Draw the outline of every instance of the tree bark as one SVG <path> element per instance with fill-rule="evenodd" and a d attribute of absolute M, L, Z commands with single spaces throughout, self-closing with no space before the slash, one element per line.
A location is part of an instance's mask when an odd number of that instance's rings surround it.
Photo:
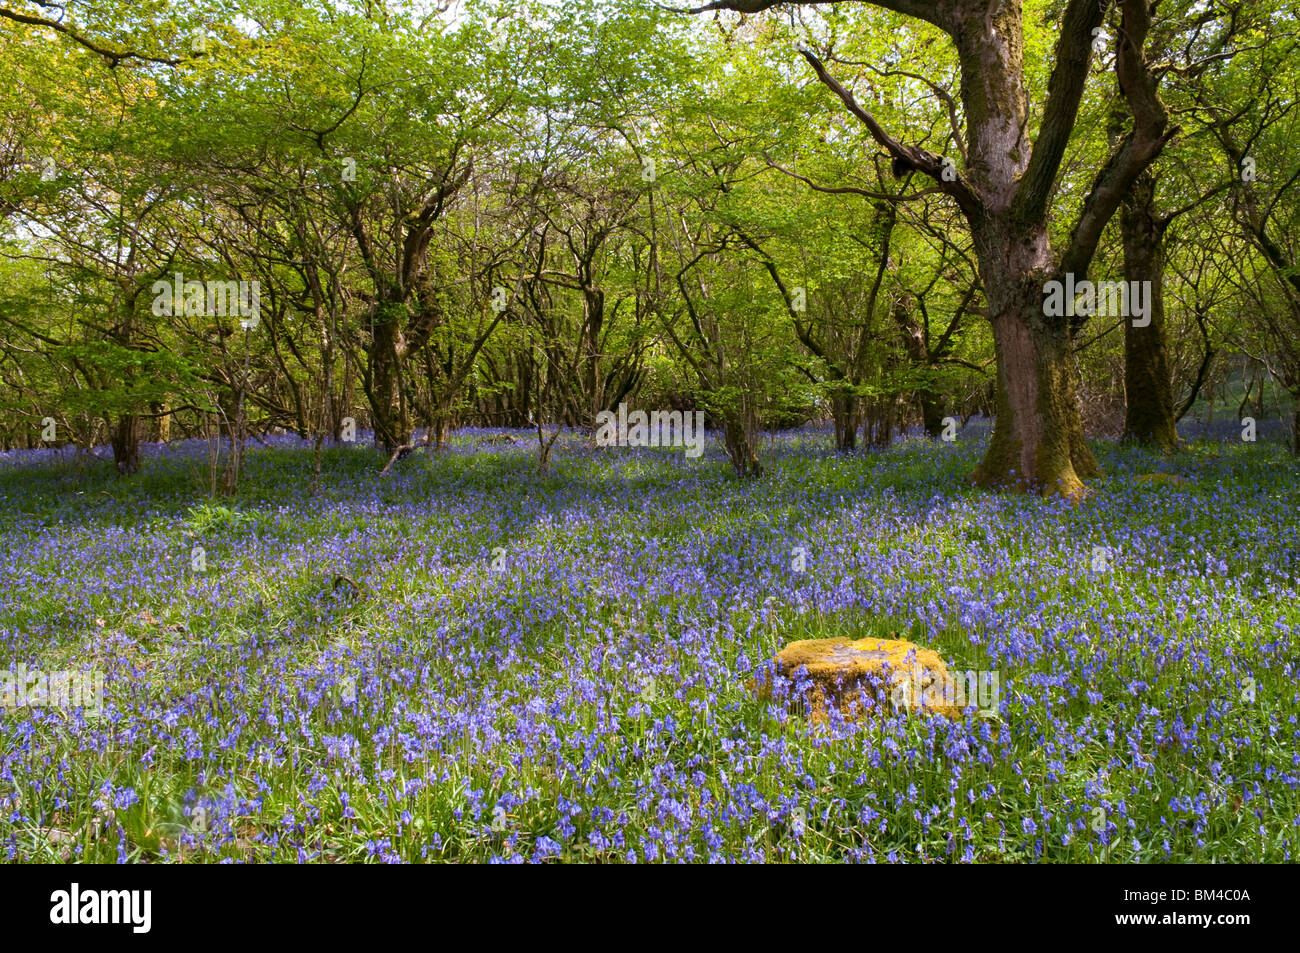
<path fill-rule="evenodd" d="M 1010 274 L 987 281 L 997 366 L 994 429 L 986 455 L 972 478 L 982 486 L 1056 493 L 1078 500 L 1084 492 L 1083 481 L 1100 471 L 1084 439 L 1078 401 L 1072 335 L 1068 318 L 1051 318 L 1043 314 L 1043 272 L 1023 266 Z M 993 272 L 998 263 L 986 262 L 982 267 Z M 1040 237 L 1045 250 L 1046 232 Z"/>
<path fill-rule="evenodd" d="M 1149 323 L 1139 328 L 1130 317 L 1125 320 L 1125 370 L 1126 412 L 1124 438 L 1168 452 L 1175 450 L 1178 444 L 1163 304 L 1164 245 L 1165 223 L 1154 211 L 1155 177 L 1148 171 L 1138 178 L 1125 203 L 1120 215 L 1126 282 L 1149 282 Z"/>
<path fill-rule="evenodd" d="M 860 417 L 860 399 L 852 394 L 832 395 L 831 402 L 832 415 L 835 427 L 836 449 L 841 452 L 853 452 L 857 446 L 857 435 Z"/>
<path fill-rule="evenodd" d="M 367 394 L 373 417 L 375 443 L 390 452 L 411 442 L 413 427 L 402 390 L 401 371 L 404 348 L 401 329 L 393 311 L 403 310 L 401 306 L 390 303 L 377 309 L 371 346 L 367 351 Z"/>
<path fill-rule="evenodd" d="M 139 468 L 139 431 L 137 417 L 132 414 L 125 414 L 119 417 L 112 433 L 112 446 L 115 464 L 119 474 L 126 475 L 136 472 Z"/>
<path fill-rule="evenodd" d="M 736 416 L 728 414 L 723 418 L 724 444 L 730 460 L 737 475 L 747 478 L 756 478 L 763 475 L 763 468 L 756 454 L 752 429 Z"/>

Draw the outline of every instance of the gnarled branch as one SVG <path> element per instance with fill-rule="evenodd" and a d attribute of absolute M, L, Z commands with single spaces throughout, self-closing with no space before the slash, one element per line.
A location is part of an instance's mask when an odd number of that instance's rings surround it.
<path fill-rule="evenodd" d="M 888 134 L 873 116 L 858 103 L 852 94 L 829 73 L 819 58 L 809 50 L 803 49 L 801 53 L 813 67 L 820 81 L 839 97 L 851 113 L 866 125 L 873 138 L 889 152 L 896 160 L 933 178 L 939 190 L 954 197 L 964 213 L 971 219 L 980 213 L 981 201 L 951 165 L 944 162 L 942 157 L 922 148 L 906 146 Z M 945 170 L 952 170 L 952 179 L 945 179 Z"/>

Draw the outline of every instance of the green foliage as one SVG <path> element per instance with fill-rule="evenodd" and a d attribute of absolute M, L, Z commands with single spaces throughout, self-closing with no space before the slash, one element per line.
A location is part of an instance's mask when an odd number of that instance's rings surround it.
<path fill-rule="evenodd" d="M 204 502 L 193 506 L 188 510 L 186 521 L 188 527 L 195 535 L 204 535 L 215 532 L 237 532 L 253 521 L 251 516 L 229 507 L 209 502 Z"/>

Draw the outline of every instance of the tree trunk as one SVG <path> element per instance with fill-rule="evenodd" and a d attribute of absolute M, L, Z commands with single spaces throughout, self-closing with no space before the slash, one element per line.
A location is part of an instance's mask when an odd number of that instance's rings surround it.
<path fill-rule="evenodd" d="M 930 439 L 938 439 L 941 435 L 943 428 L 944 410 L 943 399 L 941 395 L 926 386 L 917 392 L 917 396 L 925 432 Z"/>
<path fill-rule="evenodd" d="M 1030 166 L 1031 155 L 1024 138 L 1029 116 L 1028 92 L 1023 73 L 1023 35 L 1020 3 L 996 4 L 994 16 L 971 16 L 954 35 L 961 64 L 962 97 L 968 112 L 968 169 L 982 199 L 968 215 L 992 327 L 996 361 L 994 429 L 986 454 L 972 478 L 980 486 L 1059 493 L 1077 501 L 1085 494 L 1083 480 L 1099 470 L 1084 440 L 1076 389 L 1072 320 L 1068 316 L 1048 317 L 1044 305 L 1045 282 L 1060 277 L 1061 265 L 1050 244 L 1042 180 Z M 1061 148 L 1069 130 L 1057 126 L 1034 143 L 1033 153 Z M 1101 14 L 1070 4 L 1069 17 L 1083 13 L 1085 20 L 1061 26 L 1068 33 L 1084 29 Z M 1086 54 L 1079 61 L 1086 72 Z M 1034 189 L 1033 202 L 1025 193 Z"/>
<path fill-rule="evenodd" d="M 167 402 L 160 402 L 151 405 L 151 410 L 156 416 L 155 432 L 157 440 L 162 443 L 166 443 L 170 440 L 171 420 L 170 408 Z"/>
<path fill-rule="evenodd" d="M 124 475 L 136 472 L 139 468 L 139 432 L 136 415 L 126 414 L 120 417 L 113 430 L 112 445 L 115 465 L 119 473 Z"/>
<path fill-rule="evenodd" d="M 943 410 L 943 396 L 934 386 L 930 374 L 934 369 L 938 355 L 932 353 L 927 338 L 926 328 L 914 316 L 914 306 L 909 297 L 899 297 L 892 310 L 893 319 L 899 329 L 903 348 L 912 367 L 923 374 L 923 383 L 916 387 L 914 394 L 921 413 L 925 433 L 932 439 L 939 439 L 942 430 Z"/>
<path fill-rule="evenodd" d="M 451 426 L 451 415 L 449 411 L 441 406 L 436 409 L 432 427 L 431 440 L 427 441 L 432 444 L 433 450 L 442 450 L 448 445 Z"/>
<path fill-rule="evenodd" d="M 231 401 L 222 416 L 224 421 L 229 443 L 227 462 L 221 478 L 220 493 L 226 496 L 234 496 L 237 490 L 245 452 L 248 429 L 245 388 L 242 383 L 231 391 Z"/>
<path fill-rule="evenodd" d="M 1178 442 L 1163 307 L 1164 240 L 1165 224 L 1155 213 L 1155 178 L 1148 170 L 1139 177 L 1122 208 L 1120 219 L 1123 244 L 1125 281 L 1149 283 L 1149 324 L 1136 326 L 1132 317 L 1125 319 L 1125 369 L 1126 413 L 1124 438 L 1168 452 L 1176 449 Z"/>
<path fill-rule="evenodd" d="M 893 395 L 868 401 L 863 414 L 863 442 L 869 449 L 888 449 L 892 442 L 896 399 Z"/>
<path fill-rule="evenodd" d="M 835 425 L 836 449 L 841 452 L 853 452 L 857 446 L 857 435 L 860 418 L 859 411 L 860 399 L 852 395 L 833 395 L 831 401 L 832 415 Z"/>
<path fill-rule="evenodd" d="M 1077 399 L 1076 374 L 1069 317 L 1051 318 L 1044 314 L 1043 272 L 1026 267 L 1016 276 L 996 274 L 997 263 L 981 263 L 992 280 L 986 280 L 997 363 L 995 425 L 987 454 L 972 477 L 978 484 L 1060 494 L 1077 501 L 1084 493 L 1083 479 L 1095 475 L 1099 468 L 1085 442 Z M 1042 247 L 1046 248 L 1046 234 L 1041 235 Z"/>
<path fill-rule="evenodd" d="M 597 413 L 603 408 L 604 397 L 600 372 L 600 336 L 604 322 L 604 292 L 587 284 L 583 290 L 586 313 L 584 349 L 584 387 L 586 403 L 584 425 L 593 422 Z"/>
<path fill-rule="evenodd" d="M 402 336 L 397 321 L 384 312 L 394 306 L 390 304 L 385 309 L 382 305 L 376 315 L 372 343 L 367 355 L 368 396 L 373 416 L 375 443 L 390 452 L 411 442 L 413 428 L 401 387 Z"/>
<path fill-rule="evenodd" d="M 724 441 L 728 455 L 737 474 L 742 477 L 755 478 L 762 476 L 763 468 L 756 455 L 752 433 L 745 423 L 731 414 L 726 414 L 723 421 Z"/>

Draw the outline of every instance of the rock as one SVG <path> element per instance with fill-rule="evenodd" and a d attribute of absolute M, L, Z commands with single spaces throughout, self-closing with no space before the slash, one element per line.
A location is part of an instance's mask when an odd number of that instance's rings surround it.
<path fill-rule="evenodd" d="M 36 832 L 43 835 L 65 863 L 71 859 L 73 846 L 77 843 L 77 836 L 70 832 L 54 828 L 36 828 Z"/>
<path fill-rule="evenodd" d="M 37 828 L 38 832 L 43 833 L 51 844 L 62 846 L 75 844 L 77 839 L 73 833 L 55 828 Z"/>
<path fill-rule="evenodd" d="M 907 641 L 870 638 L 857 639 L 832 638 L 793 641 L 773 659 L 778 674 L 797 681 L 799 668 L 805 668 L 812 685 L 808 693 L 812 720 L 820 722 L 828 719 L 828 705 L 836 706 L 846 720 L 854 720 L 884 702 L 884 712 L 902 708 L 921 713 L 935 713 L 959 720 L 963 716 L 956 704 L 954 682 L 938 653 Z M 769 695 L 772 687 L 768 684 L 758 686 L 760 698 Z"/>

